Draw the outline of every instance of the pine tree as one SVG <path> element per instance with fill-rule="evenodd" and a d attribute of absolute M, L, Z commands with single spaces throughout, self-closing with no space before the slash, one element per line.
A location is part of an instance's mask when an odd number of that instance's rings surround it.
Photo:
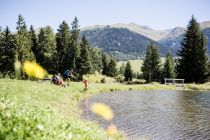
<path fill-rule="evenodd" d="M 84 79 L 83 78 L 83 75 L 90 73 L 91 69 L 91 64 L 89 51 L 88 46 L 89 48 L 88 43 L 88 41 L 87 41 L 85 36 L 83 36 L 82 39 L 80 53 L 81 51 L 79 59 L 77 62 L 77 68 L 78 72 L 80 75 L 80 80 Z"/>
<path fill-rule="evenodd" d="M 118 72 L 116 67 L 117 65 L 116 61 L 112 58 L 110 60 L 110 64 L 109 62 L 107 69 L 108 67 L 106 75 L 112 77 L 113 77 L 117 76 L 117 72 Z"/>
<path fill-rule="evenodd" d="M 2 37 L 2 27 L 0 25 L 0 40 Z"/>
<path fill-rule="evenodd" d="M 0 27 L 0 45 L 1 47 L 3 37 L 3 33 L 1 25 Z"/>
<path fill-rule="evenodd" d="M 54 34 L 53 29 L 49 26 L 44 27 L 46 28 L 41 28 L 39 34 L 38 33 L 37 50 L 37 62 L 42 66 L 49 72 L 52 73 L 57 72 L 56 57 L 56 43 Z"/>
<path fill-rule="evenodd" d="M 1 26 L 0 27 L 0 78 L 3 77 L 3 73 L 2 75 L 3 71 L 3 59 L 2 58 L 4 54 L 4 50 L 3 41 L 3 31 L 1 30 L 3 30 Z"/>
<path fill-rule="evenodd" d="M 103 67 L 102 74 L 108 76 L 113 77 L 117 76 L 117 74 L 118 72 L 116 67 L 117 65 L 116 61 L 109 55 L 107 54 L 103 54 L 102 57 L 102 61 Z"/>
<path fill-rule="evenodd" d="M 29 34 L 31 42 L 31 48 L 34 54 L 35 58 L 37 58 L 36 54 L 37 52 L 37 38 L 33 25 L 30 26 Z"/>
<path fill-rule="evenodd" d="M 210 81 L 210 61 L 208 64 L 208 76 L 207 80 Z"/>
<path fill-rule="evenodd" d="M 27 27 L 23 17 L 20 14 L 18 17 L 17 28 L 16 26 L 17 31 L 16 38 L 16 44 L 17 48 L 16 59 L 22 63 L 26 60 L 32 60 L 34 59 L 34 55 L 32 51 L 31 44 L 30 36 L 28 32 L 27 31 Z"/>
<path fill-rule="evenodd" d="M 119 70 L 119 74 L 124 75 L 126 66 L 125 65 L 124 63 L 120 66 Z"/>
<path fill-rule="evenodd" d="M 197 83 L 202 83 L 206 81 L 208 74 L 208 68 L 207 70 L 208 63 L 208 59 L 206 51 L 206 43 L 207 45 L 206 39 L 203 34 L 199 26 L 199 24 L 193 16 L 192 16 L 191 20 L 190 20 L 185 33 L 184 36 L 183 40 L 181 42 L 181 50 L 178 51 L 177 56 L 178 54 L 178 58 L 176 61 L 177 65 L 176 66 L 177 77 L 185 79 L 185 82 L 188 83 L 194 82 Z"/>
<path fill-rule="evenodd" d="M 174 67 L 174 63 L 173 58 L 171 54 L 172 53 L 167 53 L 165 62 L 163 70 L 163 78 L 174 78 L 175 76 Z"/>
<path fill-rule="evenodd" d="M 132 76 L 133 74 L 130 62 L 128 61 L 126 65 L 124 74 L 125 80 L 126 81 L 132 81 Z"/>
<path fill-rule="evenodd" d="M 103 66 L 102 73 L 103 75 L 107 75 L 108 71 L 108 65 L 110 62 L 110 56 L 108 54 L 104 53 L 103 55 L 102 53 L 102 62 Z"/>
<path fill-rule="evenodd" d="M 137 79 L 141 79 L 141 75 L 138 71 L 137 74 Z"/>
<path fill-rule="evenodd" d="M 69 26 L 64 20 L 60 25 L 58 31 L 56 35 L 56 41 L 57 51 L 58 71 L 62 73 L 66 70 L 69 69 L 70 69 L 70 64 L 72 63 L 70 59 L 68 59 L 69 53 L 68 55 L 67 51 L 71 44 L 70 45 L 71 34 Z"/>
<path fill-rule="evenodd" d="M 8 27 L 6 27 L 3 33 L 0 32 L 0 72 L 4 78 L 5 76 L 14 77 L 14 71 L 15 55 L 16 48 L 15 41 L 15 37 L 10 31 Z"/>
<path fill-rule="evenodd" d="M 103 65 L 102 62 L 102 51 L 98 48 L 93 48 L 89 47 L 89 49 L 91 60 L 92 65 L 91 72 L 91 73 L 95 73 L 95 71 L 101 72 L 99 71 L 101 71 L 103 66 L 101 65 Z"/>
<path fill-rule="evenodd" d="M 71 25 L 72 25 L 71 36 L 71 44 L 68 50 L 67 51 L 68 55 L 66 59 L 67 60 L 69 60 L 70 64 L 69 62 L 70 67 L 77 71 L 76 61 L 79 60 L 79 52 L 80 54 L 79 46 L 80 34 L 79 26 L 78 24 L 79 22 L 76 16 L 75 18 Z"/>
<path fill-rule="evenodd" d="M 161 77 L 160 74 L 161 76 L 160 68 L 161 64 L 160 66 L 160 58 L 158 48 L 153 44 L 151 42 L 147 49 L 146 56 L 143 62 L 142 69 L 141 67 L 143 77 L 146 81 L 147 82 L 153 82 L 151 81 L 159 82 Z"/>

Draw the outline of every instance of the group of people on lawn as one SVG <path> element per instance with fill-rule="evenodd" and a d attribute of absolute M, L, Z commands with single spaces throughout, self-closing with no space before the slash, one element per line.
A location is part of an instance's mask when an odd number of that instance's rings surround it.
<path fill-rule="evenodd" d="M 61 77 L 60 73 L 53 75 L 52 80 L 51 78 L 51 83 L 55 84 L 56 85 L 60 85 L 64 87 L 65 87 L 64 80 L 67 81 L 67 85 L 68 87 L 71 79 L 75 79 L 74 73 L 73 69 L 69 69 L 71 70 L 66 70 L 63 75 L 63 80 Z M 88 80 L 83 80 L 84 86 L 85 86 L 83 90 L 80 92 L 84 93 L 86 92 L 88 88 L 87 81 Z"/>

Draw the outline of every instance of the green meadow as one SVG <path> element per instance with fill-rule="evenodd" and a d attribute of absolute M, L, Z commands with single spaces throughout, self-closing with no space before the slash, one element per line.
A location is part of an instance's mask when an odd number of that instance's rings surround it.
<path fill-rule="evenodd" d="M 54 85 L 47 81 L 43 82 L 21 80 L 1 79 L 0 82 L 0 139 L 70 139 L 75 139 L 88 140 L 97 139 L 101 140 L 108 139 L 124 139 L 122 132 L 111 138 L 107 135 L 105 131 L 95 122 L 91 122 L 80 117 L 80 111 L 78 107 L 78 101 L 90 96 L 101 93 L 118 91 L 135 90 L 174 90 L 177 88 L 171 84 L 171 86 L 154 83 L 154 84 L 131 85 L 127 85 L 114 82 L 114 80 L 109 79 L 107 83 L 103 84 L 98 82 L 97 78 L 102 77 L 99 75 L 90 75 L 85 78 L 89 80 L 89 87 L 88 91 L 84 94 L 80 93 L 83 88 L 83 82 L 71 82 L 70 86 L 64 87 Z M 207 84 L 199 85 L 192 84 L 186 85 L 186 89 L 201 90 L 210 90 L 210 85 L 208 82 Z"/>
<path fill-rule="evenodd" d="M 143 63 L 143 60 L 141 59 L 136 59 L 134 60 L 129 60 L 132 68 L 133 72 L 138 73 L 136 72 L 141 72 L 141 68 Z M 126 65 L 127 61 L 119 61 L 117 64 L 117 68 L 120 68 L 123 64 Z M 165 61 L 165 58 L 163 57 L 161 57 L 161 63 L 162 65 Z"/>

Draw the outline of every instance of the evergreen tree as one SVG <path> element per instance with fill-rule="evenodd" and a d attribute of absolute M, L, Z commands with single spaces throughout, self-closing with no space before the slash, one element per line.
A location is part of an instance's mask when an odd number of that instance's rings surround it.
<path fill-rule="evenodd" d="M 154 81 L 159 82 L 161 77 L 160 74 L 161 74 L 160 69 L 160 58 L 158 48 L 153 44 L 151 42 L 147 49 L 146 56 L 143 62 L 142 69 L 141 67 L 143 78 L 147 81 L 145 82 L 150 82 Z"/>
<path fill-rule="evenodd" d="M 31 42 L 31 48 L 34 54 L 35 58 L 37 58 L 36 54 L 37 50 L 37 37 L 35 31 L 33 27 L 33 25 L 30 26 L 29 34 Z"/>
<path fill-rule="evenodd" d="M 82 38 L 80 53 L 81 51 L 79 59 L 77 62 L 78 64 L 77 63 L 78 72 L 80 75 L 80 80 L 84 79 L 83 78 L 83 75 L 86 74 L 90 73 L 91 69 L 91 65 L 90 56 L 88 48 L 89 46 L 88 47 L 88 42 L 85 37 L 84 35 Z"/>
<path fill-rule="evenodd" d="M 132 74 L 133 74 L 130 62 L 128 61 L 126 65 L 124 75 L 125 81 L 132 81 Z"/>
<path fill-rule="evenodd" d="M 95 73 L 95 71 L 101 72 L 99 71 L 101 71 L 103 66 L 101 65 L 103 65 L 102 62 L 102 51 L 98 48 L 93 48 L 89 47 L 89 49 L 91 60 L 92 65 L 91 72 L 91 73 Z"/>
<path fill-rule="evenodd" d="M 14 77 L 14 71 L 15 55 L 16 48 L 15 41 L 15 37 L 10 31 L 8 27 L 6 27 L 3 33 L 0 32 L 0 72 L 3 77 L 7 76 L 12 77 Z"/>
<path fill-rule="evenodd" d="M 3 33 L 1 25 L 0 27 L 0 45 L 1 47 L 3 37 Z"/>
<path fill-rule="evenodd" d="M 56 35 L 56 41 L 57 51 L 58 71 L 62 73 L 65 71 L 65 70 L 70 69 L 70 64 L 72 63 L 70 59 L 68 59 L 68 55 L 67 51 L 71 44 L 70 45 L 71 34 L 69 26 L 64 20 L 60 25 L 58 31 Z"/>
<path fill-rule="evenodd" d="M 3 62 L 2 58 L 4 54 L 3 51 L 4 53 L 3 39 L 3 33 L 1 25 L 0 28 L 0 78 L 4 76 L 1 74 L 3 72 L 2 68 L 3 70 Z"/>
<path fill-rule="evenodd" d="M 120 66 L 119 70 L 119 74 L 124 75 L 126 66 L 125 65 L 124 63 Z"/>
<path fill-rule="evenodd" d="M 78 70 L 77 69 L 76 61 L 79 60 L 79 56 L 80 50 L 79 51 L 80 46 L 79 48 L 80 32 L 78 22 L 79 22 L 76 16 L 75 18 L 71 25 L 72 25 L 71 36 L 71 44 L 67 51 L 68 56 L 67 56 L 66 60 L 70 61 L 69 62 L 70 67 L 74 69 L 74 70 Z"/>
<path fill-rule="evenodd" d="M 206 80 L 210 81 L 210 61 L 208 64 L 208 79 Z"/>
<path fill-rule="evenodd" d="M 34 59 L 34 55 L 32 51 L 31 44 L 30 36 L 28 32 L 27 31 L 27 27 L 23 17 L 20 14 L 18 17 L 17 28 L 16 26 L 17 31 L 16 38 L 16 44 L 17 48 L 16 59 L 22 63 L 23 62 L 26 60 L 32 60 Z"/>
<path fill-rule="evenodd" d="M 118 72 L 116 67 L 117 65 L 116 61 L 112 58 L 110 60 L 110 64 L 109 62 L 107 69 L 108 67 L 106 75 L 112 77 L 113 77 L 117 76 L 117 72 Z"/>
<path fill-rule="evenodd" d="M 37 62 L 42 66 L 49 72 L 52 73 L 57 72 L 56 69 L 57 68 L 56 63 L 56 43 L 54 34 L 53 29 L 49 26 L 44 27 L 46 28 L 41 28 L 39 34 L 38 33 L 37 50 Z"/>
<path fill-rule="evenodd" d="M 0 40 L 2 37 L 2 27 L 0 25 Z"/>
<path fill-rule="evenodd" d="M 208 63 L 208 59 L 206 51 L 206 45 L 207 43 L 202 31 L 201 30 L 199 26 L 199 24 L 193 16 L 192 16 L 191 20 L 190 20 L 185 33 L 184 36 L 183 40 L 181 42 L 181 50 L 178 51 L 177 56 L 178 54 L 178 58 L 176 61 L 177 65 L 176 66 L 177 77 L 185 79 L 186 84 L 187 83 L 195 82 L 197 83 L 201 83 L 205 82 L 208 75 L 208 68 L 207 70 Z"/>
<path fill-rule="evenodd" d="M 137 79 L 141 79 L 141 75 L 138 71 L 137 74 Z"/>
<path fill-rule="evenodd" d="M 110 61 L 110 56 L 108 54 L 104 53 L 103 55 L 102 53 L 102 62 L 103 66 L 102 73 L 103 75 L 107 75 L 108 71 L 108 65 Z"/>
<path fill-rule="evenodd" d="M 174 78 L 175 76 L 174 67 L 174 63 L 173 58 L 171 54 L 172 53 L 167 53 L 165 62 L 163 70 L 163 78 Z"/>

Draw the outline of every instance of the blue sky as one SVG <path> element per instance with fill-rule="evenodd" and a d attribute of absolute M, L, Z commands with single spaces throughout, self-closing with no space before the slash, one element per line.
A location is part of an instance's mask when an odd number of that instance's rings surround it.
<path fill-rule="evenodd" d="M 192 14 L 196 17 L 199 22 L 210 20 L 210 0 L 0 0 L 0 26 L 6 27 L 4 26 L 8 25 L 13 32 L 16 26 L 17 18 L 18 14 L 22 14 L 25 19 L 27 26 L 34 25 L 35 28 L 42 27 L 48 25 L 52 26 L 56 30 L 61 22 L 65 20 L 70 24 L 76 15 L 78 17 L 81 27 L 93 25 L 105 25 L 117 23 L 136 23 L 140 25 L 146 25 L 152 28 L 157 29 L 163 29 L 172 28 L 178 26 L 185 27 L 187 24 Z"/>

